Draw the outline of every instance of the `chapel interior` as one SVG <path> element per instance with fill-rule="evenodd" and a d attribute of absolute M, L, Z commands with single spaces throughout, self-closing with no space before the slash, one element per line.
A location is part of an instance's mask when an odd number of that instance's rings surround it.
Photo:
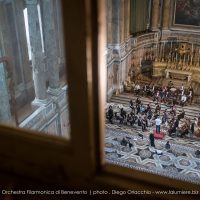
<path fill-rule="evenodd" d="M 180 0 L 174 1 L 167 0 L 161 1 L 107 1 L 107 47 L 106 51 L 107 59 L 107 105 L 106 138 L 105 142 L 106 150 L 106 156 L 109 162 L 125 166 L 169 176 L 174 178 L 186 180 L 199 183 L 199 140 L 200 134 L 199 130 L 200 120 L 199 106 L 200 102 L 200 61 L 199 31 L 200 17 L 199 12 L 200 2 Z M 156 122 L 157 117 L 161 120 L 160 132 L 157 132 Z"/>
<path fill-rule="evenodd" d="M 104 55 L 107 73 L 105 119 L 105 156 L 106 162 L 125 167 L 189 182 L 196 184 L 200 183 L 200 67 L 200 1 L 194 0 L 106 0 L 106 40 Z M 42 134 L 57 136 L 70 140 L 70 122 L 68 96 L 68 87 L 66 74 L 67 62 L 65 54 L 61 0 L 0 0 L 0 124 L 34 130 Z M 152 116 L 147 121 L 145 128 L 139 124 L 139 119 L 149 115 L 140 109 L 147 109 L 148 104 L 151 108 Z M 168 116 L 160 126 L 160 133 L 155 132 L 156 127 L 155 122 L 157 117 L 163 119 L 164 113 Z M 178 118 L 179 124 L 174 132 L 169 132 Z M 133 111 L 135 118 L 134 122 L 128 119 Z M 187 125 L 187 132 L 182 134 L 181 128 Z M 154 145 L 152 145 L 150 136 L 153 132 Z M 109 109 L 113 111 L 113 116 L 109 117 Z M 159 114 L 155 111 L 158 106 Z M 166 146 L 167 141 L 171 146 Z M 123 108 L 125 115 L 121 113 Z"/>

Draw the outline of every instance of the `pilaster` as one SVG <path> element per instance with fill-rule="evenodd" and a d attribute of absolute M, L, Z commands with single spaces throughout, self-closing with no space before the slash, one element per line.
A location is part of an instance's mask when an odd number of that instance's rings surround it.
<path fill-rule="evenodd" d="M 159 4 L 160 0 L 153 0 L 152 15 L 152 29 L 153 31 L 157 31 L 159 27 L 158 28 L 159 21 L 159 17 L 160 9 L 158 8 L 160 8 Z"/>
<path fill-rule="evenodd" d="M 56 43 L 58 47 L 57 47 L 59 50 L 58 55 L 58 59 L 59 69 L 64 70 L 65 65 L 66 61 L 65 63 L 64 46 L 64 37 L 63 32 L 64 34 L 63 27 L 63 18 L 61 5 L 61 1 L 59 0 L 53 0 L 54 4 L 55 21 L 56 25 L 55 32 L 56 30 Z"/>
<path fill-rule="evenodd" d="M 164 5 L 163 20 L 163 28 L 164 30 L 168 30 L 169 29 L 170 15 L 170 10 L 171 0 L 164 0 Z"/>
<path fill-rule="evenodd" d="M 127 0 L 120 0 L 120 4 L 119 5 L 120 9 L 119 13 L 120 11 L 119 16 L 120 14 L 119 21 L 119 25 L 120 29 L 119 27 L 120 33 L 120 43 L 123 43 L 125 39 L 125 25 L 126 21 L 125 16 L 125 1 Z"/>
<path fill-rule="evenodd" d="M 113 7 L 112 12 L 113 10 L 112 15 L 112 43 L 115 44 L 119 44 L 120 42 L 120 1 L 122 0 L 112 0 L 112 9 Z"/>
<path fill-rule="evenodd" d="M 113 9 L 112 4 L 112 0 L 107 0 L 106 3 L 106 14 L 107 24 L 106 22 L 107 26 L 107 44 L 111 44 L 112 42 L 112 24 L 113 26 L 112 19 L 112 15 Z"/>

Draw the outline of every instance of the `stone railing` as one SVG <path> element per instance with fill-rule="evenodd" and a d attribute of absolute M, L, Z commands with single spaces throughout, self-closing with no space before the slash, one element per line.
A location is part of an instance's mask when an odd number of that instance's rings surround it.
<path fill-rule="evenodd" d="M 61 126 L 61 124 L 56 122 L 63 120 L 59 118 L 63 112 L 68 112 L 67 108 L 68 106 L 67 98 L 66 96 L 67 92 L 67 88 L 66 86 L 62 88 L 60 94 L 57 96 L 53 96 L 49 98 L 49 102 L 47 104 L 43 105 L 42 105 L 34 112 L 28 117 L 20 124 L 20 127 L 23 128 L 33 129 L 39 131 L 43 131 L 47 133 L 54 134 L 51 132 L 49 132 L 49 127 L 53 124 L 54 124 L 55 130 L 58 135 L 62 135 L 63 133 L 59 132 L 62 130 L 60 126 Z"/>

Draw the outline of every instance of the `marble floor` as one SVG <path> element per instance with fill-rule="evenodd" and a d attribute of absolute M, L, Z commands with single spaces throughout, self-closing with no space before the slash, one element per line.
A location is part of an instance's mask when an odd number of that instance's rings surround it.
<path fill-rule="evenodd" d="M 173 138 L 166 135 L 163 140 L 155 140 L 155 148 L 149 145 L 149 133 L 153 131 L 153 127 L 149 128 L 148 131 L 142 133 L 144 138 L 141 137 L 141 127 L 133 127 L 125 126 L 117 124 L 111 124 L 107 123 L 106 126 L 105 149 L 107 162 L 126 167 L 161 175 L 196 183 L 200 185 L 200 157 L 196 157 L 195 152 L 196 150 L 200 149 L 200 141 L 194 139 L 178 138 L 179 137 Z M 131 142 L 134 145 L 130 148 L 128 145 L 124 146 L 120 143 L 123 138 Z M 168 140 L 171 146 L 169 150 L 165 149 L 165 145 Z"/>

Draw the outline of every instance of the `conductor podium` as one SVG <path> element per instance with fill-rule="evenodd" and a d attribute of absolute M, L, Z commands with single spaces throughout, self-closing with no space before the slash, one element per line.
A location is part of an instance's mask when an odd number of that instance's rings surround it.
<path fill-rule="evenodd" d="M 156 130 L 152 131 L 154 132 L 154 138 L 157 139 L 163 139 L 165 135 L 164 136 L 164 132 L 161 131 L 160 133 L 156 133 Z"/>

